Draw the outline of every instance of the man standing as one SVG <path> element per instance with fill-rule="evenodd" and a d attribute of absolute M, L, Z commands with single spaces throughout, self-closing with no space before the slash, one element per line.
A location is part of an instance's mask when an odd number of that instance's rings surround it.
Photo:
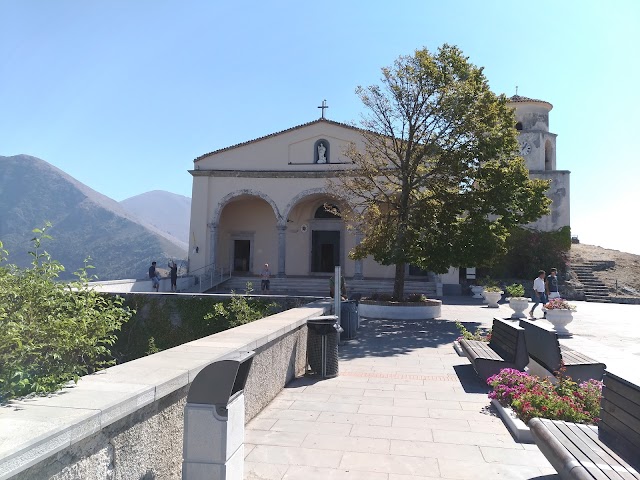
<path fill-rule="evenodd" d="M 269 266 L 266 262 L 263 269 L 261 273 L 261 287 L 262 293 L 266 293 L 269 291 L 270 287 L 270 277 L 271 273 L 270 272 Z"/>
<path fill-rule="evenodd" d="M 534 294 L 533 301 L 534 299 L 534 304 L 529 313 L 531 319 L 535 319 L 534 312 L 535 308 L 541 303 L 544 305 L 547 301 L 546 297 L 545 274 L 545 270 L 539 270 L 538 276 L 534 281 L 533 286 Z"/>
<path fill-rule="evenodd" d="M 547 278 L 547 295 L 549 300 L 560 297 L 558 285 L 557 270 L 555 267 L 550 270 L 550 274 Z"/>
<path fill-rule="evenodd" d="M 177 291 L 177 271 L 178 267 L 175 261 L 171 260 L 168 264 L 169 270 L 170 268 L 171 289 L 172 293 Z"/>
<path fill-rule="evenodd" d="M 159 290 L 159 278 L 158 274 L 156 270 L 156 263 L 157 262 L 153 261 L 148 271 L 149 277 L 152 281 L 152 288 L 156 290 L 157 293 Z"/>

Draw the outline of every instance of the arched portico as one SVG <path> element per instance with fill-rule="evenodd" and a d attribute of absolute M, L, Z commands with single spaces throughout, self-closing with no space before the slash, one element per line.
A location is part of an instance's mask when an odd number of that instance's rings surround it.
<path fill-rule="evenodd" d="M 277 206 L 270 197 L 261 192 L 249 190 L 241 190 L 229 194 L 220 201 L 212 217 L 215 221 L 210 224 L 210 246 L 213 259 L 212 263 L 219 268 L 227 269 L 235 275 L 250 274 L 256 274 L 262 270 L 262 266 L 266 263 L 275 265 L 278 260 L 278 242 L 277 227 L 280 216 Z"/>

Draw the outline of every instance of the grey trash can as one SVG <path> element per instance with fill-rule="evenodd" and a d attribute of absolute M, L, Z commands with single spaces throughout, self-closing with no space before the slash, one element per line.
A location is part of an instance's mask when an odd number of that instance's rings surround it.
<path fill-rule="evenodd" d="M 340 323 L 343 331 L 340 335 L 340 340 L 349 340 L 356 337 L 356 331 L 358 327 L 358 314 L 357 303 L 355 300 L 341 301 L 341 310 Z"/>
<path fill-rule="evenodd" d="M 307 353 L 309 366 L 312 372 L 322 378 L 331 378 L 338 375 L 338 349 L 339 337 L 341 328 L 337 323 L 338 317 L 334 315 L 326 316 L 314 317 L 307 320 L 308 332 Z"/>
<path fill-rule="evenodd" d="M 238 480 L 243 479 L 244 459 L 244 433 L 245 410 L 243 393 L 255 352 L 234 352 L 207 366 L 197 374 L 189 389 L 184 412 L 183 451 L 182 480 L 188 480 L 205 478 L 215 480 L 219 479 Z"/>

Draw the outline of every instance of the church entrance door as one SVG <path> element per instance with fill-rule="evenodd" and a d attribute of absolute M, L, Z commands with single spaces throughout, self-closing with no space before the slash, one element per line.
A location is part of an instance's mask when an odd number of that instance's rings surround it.
<path fill-rule="evenodd" d="M 340 265 L 340 231 L 313 230 L 312 235 L 312 246 L 311 257 L 312 259 L 311 272 L 333 272 L 335 266 Z"/>
<path fill-rule="evenodd" d="M 251 242 L 250 240 L 237 240 L 237 238 L 234 242 L 234 247 L 233 266 L 234 272 L 250 272 L 250 264 Z"/>

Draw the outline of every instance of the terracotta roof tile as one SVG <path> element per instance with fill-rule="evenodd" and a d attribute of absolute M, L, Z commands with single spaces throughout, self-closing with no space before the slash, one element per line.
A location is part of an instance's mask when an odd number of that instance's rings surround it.
<path fill-rule="evenodd" d="M 543 100 L 535 99 L 519 95 L 515 95 L 507 99 L 511 103 L 528 103 L 532 102 L 539 103 L 543 103 L 551 106 L 553 105 L 548 102 Z"/>

